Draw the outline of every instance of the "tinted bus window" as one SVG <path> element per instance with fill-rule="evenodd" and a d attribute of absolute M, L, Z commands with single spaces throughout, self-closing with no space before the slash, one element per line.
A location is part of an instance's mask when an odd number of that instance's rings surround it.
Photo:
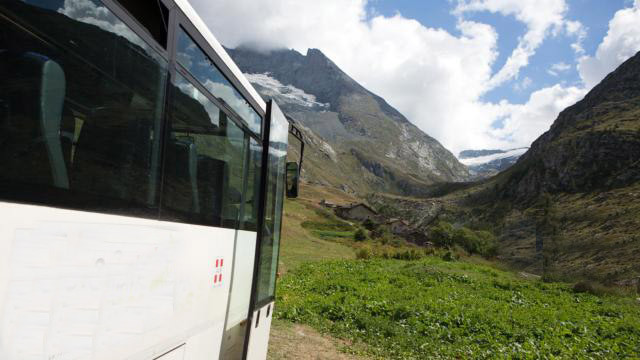
<path fill-rule="evenodd" d="M 166 219 L 209 225 L 236 228 L 242 200 L 245 133 L 228 116 L 182 76 L 177 74 L 173 89 L 173 103 L 171 107 L 171 120 L 169 138 L 166 143 L 164 172 L 162 217 Z"/>
<path fill-rule="evenodd" d="M 285 183 L 285 179 L 288 133 L 288 122 L 283 114 L 275 104 L 273 104 L 269 142 L 266 201 L 265 206 L 265 217 L 262 232 L 262 241 L 260 247 L 260 251 L 257 296 L 257 304 L 261 304 L 274 296 L 277 264 L 280 242 L 280 235 L 282 220 Z"/>
<path fill-rule="evenodd" d="M 99 1 L 36 1 L 4 0 L 0 5 L 0 47 L 0 168 L 0 196 L 6 199 L 91 210 L 124 213 L 138 213 L 155 216 L 157 182 L 160 140 L 158 134 L 163 109 L 167 67 L 166 62 Z"/>
<path fill-rule="evenodd" d="M 252 107 L 223 75 L 209 58 L 197 45 L 183 29 L 179 30 L 177 49 L 177 61 L 195 77 L 211 94 L 220 99 L 230 106 L 242 119 L 254 133 L 260 135 L 261 131 L 262 119 Z"/>

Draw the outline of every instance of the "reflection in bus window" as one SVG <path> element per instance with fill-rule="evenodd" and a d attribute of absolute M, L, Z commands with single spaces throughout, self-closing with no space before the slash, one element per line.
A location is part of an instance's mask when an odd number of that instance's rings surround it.
<path fill-rule="evenodd" d="M 196 44 L 184 30 L 180 29 L 177 46 L 177 61 L 195 77 L 210 93 L 223 101 L 227 104 L 237 113 L 253 132 L 257 134 L 261 134 L 261 127 L 262 121 L 260 116 L 256 112 L 242 96 L 224 76 L 207 56 Z"/>
<path fill-rule="evenodd" d="M 169 138 L 166 145 L 165 156 L 163 195 L 163 218 L 171 220 L 179 220 L 198 224 L 220 226 L 234 228 L 238 220 L 242 201 L 244 152 L 245 148 L 245 133 L 222 111 L 182 76 L 177 75 L 173 90 L 174 98 Z"/>
<path fill-rule="evenodd" d="M 11 16 L 15 21 L 0 18 L 0 162 L 1 198 L 95 210 L 109 209 L 117 212 L 155 214 L 148 209 L 156 207 L 159 149 L 158 134 L 163 107 L 167 67 L 167 63 L 100 2 L 95 0 L 65 1 L 6 0 L 0 3 L 0 11 Z"/>

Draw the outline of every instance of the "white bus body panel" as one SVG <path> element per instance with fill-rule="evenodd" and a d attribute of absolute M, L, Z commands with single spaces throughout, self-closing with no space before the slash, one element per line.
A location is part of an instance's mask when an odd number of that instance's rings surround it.
<path fill-rule="evenodd" d="M 223 348 L 221 354 L 221 358 L 227 360 L 233 360 L 242 359 L 247 324 L 247 320 L 249 313 L 255 255 L 256 237 L 256 233 L 252 232 L 239 230 L 237 234 L 233 272 L 229 304 L 224 337 L 222 344 Z"/>
<path fill-rule="evenodd" d="M 219 357 L 227 307 L 235 234 L 234 230 L 43 207 L 0 202 L 0 360 L 150 359 L 159 358 L 192 360 L 199 359 L 214 359 Z"/>

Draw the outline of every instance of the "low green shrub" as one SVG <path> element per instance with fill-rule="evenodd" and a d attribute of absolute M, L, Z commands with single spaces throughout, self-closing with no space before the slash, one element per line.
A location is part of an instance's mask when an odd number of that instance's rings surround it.
<path fill-rule="evenodd" d="M 431 241 L 436 245 L 442 247 L 448 247 L 453 245 L 454 241 L 454 236 L 455 230 L 452 224 L 443 221 L 439 221 L 436 225 L 431 227 L 429 235 Z"/>
<path fill-rule="evenodd" d="M 586 281 L 580 281 L 573 285 L 573 291 L 577 293 L 588 293 L 595 294 L 595 289 L 594 285 L 590 282 Z"/>
<path fill-rule="evenodd" d="M 447 251 L 442 257 L 443 260 L 448 262 L 455 261 L 455 255 L 451 252 L 453 251 Z"/>
<path fill-rule="evenodd" d="M 392 258 L 400 260 L 418 260 L 424 257 L 425 256 L 423 252 L 421 252 L 416 249 L 408 249 L 408 250 L 396 252 L 392 257 Z"/>
<path fill-rule="evenodd" d="M 365 231 L 362 229 L 357 229 L 354 234 L 354 240 L 359 242 L 364 241 L 367 239 L 367 235 Z"/>
<path fill-rule="evenodd" d="M 458 245 L 471 254 L 478 254 L 484 256 L 494 256 L 497 252 L 497 241 L 495 237 L 491 232 L 484 230 L 473 230 L 463 226 L 463 227 L 456 228 L 451 224 L 445 221 L 439 221 L 436 225 L 432 226 L 429 232 L 429 239 L 436 245 L 442 247 L 450 247 Z"/>
<path fill-rule="evenodd" d="M 373 257 L 373 253 L 372 253 L 371 249 L 367 248 L 360 248 L 356 253 L 356 258 L 359 259 L 365 259 L 363 260 L 369 259 Z"/>

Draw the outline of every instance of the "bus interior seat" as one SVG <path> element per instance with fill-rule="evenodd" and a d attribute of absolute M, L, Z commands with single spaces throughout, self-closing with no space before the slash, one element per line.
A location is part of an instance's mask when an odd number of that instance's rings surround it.
<path fill-rule="evenodd" d="M 188 137 L 180 137 L 176 138 L 172 138 L 168 145 L 166 160 L 165 172 L 169 173 L 174 180 L 173 186 L 178 187 L 182 187 L 186 186 L 190 189 L 191 199 L 179 198 L 174 197 L 183 192 L 178 190 L 173 192 L 173 190 L 166 192 L 170 203 L 174 204 L 174 207 L 180 210 L 199 213 L 200 209 L 197 180 L 198 166 L 196 144 Z"/>
<path fill-rule="evenodd" d="M 2 164 L 9 174 L 16 174 L 32 183 L 45 183 L 61 188 L 69 189 L 69 180 L 60 137 L 60 128 L 66 90 L 66 79 L 64 71 L 58 63 L 42 55 L 34 53 L 14 53 L 4 50 L 0 55 L 0 76 L 3 80 L 3 84 L 0 88 L 0 100 L 3 117 L 0 121 L 1 131 L 5 137 L 0 143 L 4 148 L 2 152 Z"/>
<path fill-rule="evenodd" d="M 226 193 L 227 180 L 228 176 L 228 167 L 227 162 L 204 155 L 198 156 L 198 185 L 203 219 L 210 219 L 214 221 L 213 225 L 220 226 L 223 209 L 223 198 Z"/>
<path fill-rule="evenodd" d="M 101 193 L 111 197 L 128 200 L 133 200 L 138 203 L 147 203 L 146 192 L 138 186 L 148 183 L 151 149 L 151 143 L 152 121 L 138 115 L 128 107 L 131 94 L 119 94 L 119 102 L 103 107 L 94 109 L 85 119 L 78 137 L 74 157 L 72 183 L 73 187 L 92 187 L 85 192 Z"/>

